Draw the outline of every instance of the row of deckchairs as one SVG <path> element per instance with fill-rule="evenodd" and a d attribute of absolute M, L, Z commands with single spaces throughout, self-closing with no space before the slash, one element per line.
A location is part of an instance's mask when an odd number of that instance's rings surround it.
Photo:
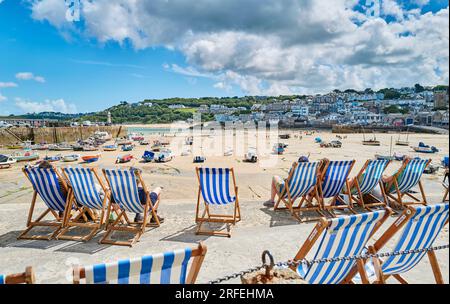
<path fill-rule="evenodd" d="M 321 218 L 292 261 L 300 262 L 297 267 L 290 266 L 303 279 L 312 284 L 337 284 L 368 283 L 384 284 L 391 276 L 403 284 L 407 283 L 403 275 L 415 267 L 427 256 L 437 284 L 445 283 L 434 251 L 430 250 L 449 219 L 449 203 L 426 206 L 408 206 L 395 221 L 375 242 L 371 243 L 371 239 L 380 229 L 393 212 L 390 208 L 362 214 L 353 215 L 330 219 Z M 122 260 L 117 262 L 87 266 L 75 266 L 73 270 L 73 283 L 103 284 L 108 283 L 129 284 L 133 283 L 144 284 L 174 284 L 195 283 L 206 253 L 206 246 L 200 244 L 197 248 L 180 250 L 134 259 Z M 28 269 L 27 273 L 4 277 L 0 275 L 0 283 L 34 282 Z M 360 257 L 368 253 L 375 254 L 395 251 L 398 255 L 390 255 L 384 260 L 378 257 L 352 259 L 351 257 Z M 188 264 L 192 258 L 192 262 L 188 272 Z M 389 243 L 391 249 L 385 250 Z"/>
<path fill-rule="evenodd" d="M 137 242 L 147 227 L 159 227 L 160 223 L 156 213 L 160 200 L 160 196 L 152 207 L 149 192 L 139 171 L 130 169 L 102 169 L 107 185 L 103 182 L 95 168 L 70 167 L 64 168 L 60 171 L 53 166 L 49 168 L 25 167 L 23 171 L 31 183 L 34 191 L 27 221 L 27 228 L 19 235 L 18 239 L 37 239 L 50 240 L 54 238 L 59 239 L 81 241 L 90 241 L 102 228 L 107 231 L 99 243 L 108 244 L 130 246 Z M 131 233 L 133 237 L 126 241 L 112 240 L 111 235 L 114 231 Z M 36 201 L 38 196 L 42 199 L 46 206 L 46 210 L 34 218 Z M 44 227 L 53 227 L 52 233 L 45 235 L 33 234 L 29 232 L 35 227 Z M 126 212 L 143 213 L 144 217 L 143 222 L 134 222 L 129 219 Z M 75 227 L 89 229 L 89 234 L 81 235 L 72 233 Z M 138 191 L 138 184 L 142 187 L 146 196 L 145 204 L 141 203 Z M 111 224 L 108 220 L 113 212 L 118 216 Z M 48 216 L 52 216 L 52 220 L 47 220 Z M 112 205 L 111 196 L 115 199 Z M 155 219 L 150 223 L 151 218 Z"/>
<path fill-rule="evenodd" d="M 278 198 L 274 206 L 274 210 L 289 210 L 294 217 L 301 221 L 301 213 L 309 211 L 315 211 L 321 216 L 335 216 L 334 210 L 341 209 L 346 209 L 355 215 L 354 203 L 370 211 L 378 207 L 392 206 L 404 208 L 410 205 L 420 204 L 426 205 L 427 201 L 420 179 L 425 169 L 432 160 L 417 159 L 406 159 L 399 170 L 391 177 L 384 177 L 383 173 L 391 162 L 387 160 L 368 160 L 353 180 L 349 180 L 349 175 L 355 163 L 355 160 L 345 161 L 330 161 L 326 159 L 318 162 L 294 163 L 289 174 L 277 194 Z M 381 191 L 382 199 L 371 194 L 378 185 Z M 412 189 L 417 186 L 420 190 L 421 198 L 413 194 Z M 281 202 L 285 206 L 280 206 Z"/>

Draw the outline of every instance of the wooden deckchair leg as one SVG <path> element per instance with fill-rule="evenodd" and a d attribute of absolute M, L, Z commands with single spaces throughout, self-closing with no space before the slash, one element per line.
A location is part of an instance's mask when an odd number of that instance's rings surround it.
<path fill-rule="evenodd" d="M 383 275 L 381 264 L 379 258 L 375 257 L 373 257 L 372 260 L 374 268 L 375 273 L 377 278 L 377 283 L 379 284 L 383 284 L 387 283 L 385 281 L 384 273 Z M 373 246 L 369 246 L 369 251 L 371 254 L 375 254 L 376 252 L 375 248 Z"/>
<path fill-rule="evenodd" d="M 38 192 L 34 191 L 31 204 L 30 207 L 27 220 L 27 226 L 29 226 L 30 225 L 32 221 L 32 217 L 34 212 L 34 209 L 37 197 L 37 193 Z"/>
<path fill-rule="evenodd" d="M 369 279 L 365 270 L 365 264 L 363 260 L 362 259 L 358 259 L 357 262 L 358 271 L 360 275 L 362 283 L 363 284 L 370 284 Z"/>
<path fill-rule="evenodd" d="M 429 204 L 427 202 L 427 201 L 424 189 L 421 181 L 419 181 L 418 186 L 419 184 L 419 188 L 422 196 L 422 203 L 425 205 Z"/>
<path fill-rule="evenodd" d="M 433 271 L 434 276 L 437 284 L 444 284 L 444 282 L 442 274 L 436 257 L 435 252 L 431 250 L 427 252 L 428 257 L 430 261 L 431 266 Z"/>

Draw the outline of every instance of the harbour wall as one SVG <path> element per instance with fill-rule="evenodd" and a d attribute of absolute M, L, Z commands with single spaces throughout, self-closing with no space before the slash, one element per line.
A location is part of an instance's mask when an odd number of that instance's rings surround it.
<path fill-rule="evenodd" d="M 6 129 L 6 128 L 0 129 L 0 144 L 5 145 L 17 143 L 22 141 L 29 140 L 35 143 L 51 143 L 74 142 L 80 139 L 86 139 L 91 136 L 97 131 L 105 131 L 112 135 L 112 138 L 126 136 L 127 134 L 127 126 L 99 126 L 83 127 L 57 127 L 37 128 L 15 127 Z"/>

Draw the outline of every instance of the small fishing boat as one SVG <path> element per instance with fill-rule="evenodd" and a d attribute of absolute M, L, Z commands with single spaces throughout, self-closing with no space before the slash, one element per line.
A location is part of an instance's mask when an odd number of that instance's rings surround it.
<path fill-rule="evenodd" d="M 389 156 L 385 155 L 375 154 L 375 158 L 378 160 L 387 160 L 391 161 L 395 159 L 395 157 L 393 156 Z"/>
<path fill-rule="evenodd" d="M 138 143 L 141 145 L 149 145 L 149 142 L 145 140 L 143 140 Z"/>
<path fill-rule="evenodd" d="M 125 145 L 131 145 L 132 143 L 133 142 L 128 139 L 120 139 L 116 141 L 116 145 L 120 145 L 118 146 Z"/>
<path fill-rule="evenodd" d="M 55 156 L 48 156 L 46 155 L 43 159 L 43 161 L 52 162 L 60 161 L 62 158 L 63 157 L 59 154 Z"/>
<path fill-rule="evenodd" d="M 165 150 L 161 152 L 160 152 L 158 156 L 155 159 L 155 161 L 159 163 L 163 163 L 171 161 L 173 159 L 173 155 L 171 151 L 169 150 Z"/>
<path fill-rule="evenodd" d="M 80 156 L 79 154 L 72 154 L 70 155 L 66 155 L 62 157 L 62 160 L 65 162 L 74 162 L 79 160 Z"/>
<path fill-rule="evenodd" d="M 254 163 L 256 163 L 258 159 L 257 152 L 256 154 L 256 149 L 249 149 L 247 153 L 244 156 L 244 161 Z"/>
<path fill-rule="evenodd" d="M 279 138 L 282 139 L 290 139 L 290 134 L 283 134 L 279 135 Z"/>
<path fill-rule="evenodd" d="M 23 153 L 15 153 L 10 156 L 15 159 L 18 162 L 27 161 L 31 161 L 39 159 L 39 154 L 37 153 L 30 152 L 27 152 Z"/>
<path fill-rule="evenodd" d="M 234 151 L 232 150 L 234 149 L 228 148 L 226 151 L 225 149 L 224 156 L 232 156 Z"/>
<path fill-rule="evenodd" d="M 398 161 L 402 161 L 406 159 L 406 155 L 398 153 L 394 153 L 394 155 L 393 155 L 395 160 Z"/>
<path fill-rule="evenodd" d="M 202 156 L 195 156 L 193 160 L 193 163 L 204 163 L 206 160 L 206 158 Z"/>
<path fill-rule="evenodd" d="M 155 153 L 151 151 L 145 151 L 143 156 L 142 157 L 143 161 L 147 163 L 153 161 L 155 156 Z"/>
<path fill-rule="evenodd" d="M 12 164 L 16 163 L 17 161 L 17 160 L 10 156 L 6 155 L 0 155 L 0 169 L 3 169 L 10 168 Z"/>
<path fill-rule="evenodd" d="M 439 151 L 436 147 L 432 146 L 426 145 L 422 142 L 420 142 L 418 146 L 419 147 L 412 147 L 414 151 L 418 153 L 422 153 L 433 154 L 439 152 Z"/>
<path fill-rule="evenodd" d="M 363 139 L 362 144 L 368 146 L 379 146 L 381 145 L 380 141 L 377 140 L 375 135 L 374 134 L 372 139 L 370 139 L 366 140 L 365 136 L 365 132 L 363 127 Z"/>
<path fill-rule="evenodd" d="M 17 144 L 11 144 L 13 145 L 9 145 L 8 144 L 7 149 L 15 150 L 24 148 L 22 147 L 24 146 Z"/>
<path fill-rule="evenodd" d="M 141 141 L 145 139 L 142 133 L 132 133 L 128 135 L 128 138 L 134 141 Z"/>
<path fill-rule="evenodd" d="M 160 142 L 158 141 L 154 141 L 153 145 L 151 146 L 151 150 L 155 152 L 159 152 L 162 148 L 162 146 Z"/>
<path fill-rule="evenodd" d="M 331 147 L 334 148 L 341 148 L 342 146 L 342 142 L 338 140 L 334 140 L 330 142 Z"/>
<path fill-rule="evenodd" d="M 83 156 L 82 159 L 84 162 L 89 163 L 95 162 L 98 161 L 101 155 L 99 154 L 95 154 L 97 155 L 91 155 Z"/>
<path fill-rule="evenodd" d="M 112 137 L 108 132 L 100 131 L 96 131 L 94 134 L 94 138 L 101 141 L 105 141 L 105 142 L 112 139 Z"/>
<path fill-rule="evenodd" d="M 116 165 L 118 163 L 127 163 L 131 161 L 134 157 L 130 154 L 127 154 L 127 155 L 117 157 L 116 161 Z"/>
<path fill-rule="evenodd" d="M 94 151 L 98 151 L 98 147 L 97 147 L 90 145 L 86 145 L 88 146 L 83 146 L 83 151 L 90 152 Z"/>
<path fill-rule="evenodd" d="M 72 146 L 73 151 L 84 151 L 84 149 L 83 145 L 77 144 L 76 144 Z"/>
<path fill-rule="evenodd" d="M 73 146 L 68 144 L 53 144 L 48 146 L 48 150 L 53 151 L 68 151 L 73 149 Z"/>
<path fill-rule="evenodd" d="M 103 146 L 103 150 L 106 151 L 116 151 L 118 148 L 118 146 L 114 144 L 115 145 L 109 145 Z"/>
<path fill-rule="evenodd" d="M 323 141 L 320 137 L 316 137 L 315 139 L 315 143 L 322 143 Z"/>
<path fill-rule="evenodd" d="M 401 140 L 400 135 L 400 133 L 398 139 L 396 141 L 396 145 L 401 146 L 409 146 L 409 133 L 407 133 L 406 140 Z"/>
<path fill-rule="evenodd" d="M 122 151 L 127 152 L 132 151 L 134 147 L 134 145 L 123 145 L 121 149 Z"/>
<path fill-rule="evenodd" d="M 46 144 L 34 144 L 36 145 L 32 145 L 31 148 L 33 150 L 46 150 L 48 149 L 48 145 Z"/>

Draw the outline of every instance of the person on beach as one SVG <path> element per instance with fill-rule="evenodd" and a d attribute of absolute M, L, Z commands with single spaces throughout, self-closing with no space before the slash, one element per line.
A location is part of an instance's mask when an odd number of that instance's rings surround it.
<path fill-rule="evenodd" d="M 153 207 L 156 203 L 160 195 L 163 188 L 163 187 L 158 186 L 153 189 L 150 193 L 150 199 Z M 136 181 L 138 185 L 138 191 L 139 199 L 141 203 L 141 204 L 145 204 L 147 197 L 146 199 L 146 194 L 143 187 L 139 185 L 140 182 L 138 178 L 136 178 Z M 142 222 L 144 218 L 143 214 L 141 213 L 136 213 L 134 220 L 134 222 Z M 162 223 L 164 222 L 164 218 L 158 215 L 157 215 L 159 222 Z M 142 172 L 142 170 L 138 168 L 132 167 L 131 170 L 135 170 L 139 172 Z M 157 221 L 152 217 L 149 223 L 153 223 Z M 115 204 L 113 196 L 111 197 L 111 202 Z"/>
<path fill-rule="evenodd" d="M 285 180 L 279 176 L 275 175 L 272 179 L 271 188 L 271 195 L 270 199 L 266 202 L 266 205 L 272 206 L 276 203 L 274 201 L 277 194 L 281 192 L 282 185 L 283 186 L 284 186 Z M 298 161 L 300 163 L 305 162 L 309 162 L 309 158 L 305 156 L 301 156 Z M 288 176 L 290 175 L 290 171 L 289 170 Z"/>

